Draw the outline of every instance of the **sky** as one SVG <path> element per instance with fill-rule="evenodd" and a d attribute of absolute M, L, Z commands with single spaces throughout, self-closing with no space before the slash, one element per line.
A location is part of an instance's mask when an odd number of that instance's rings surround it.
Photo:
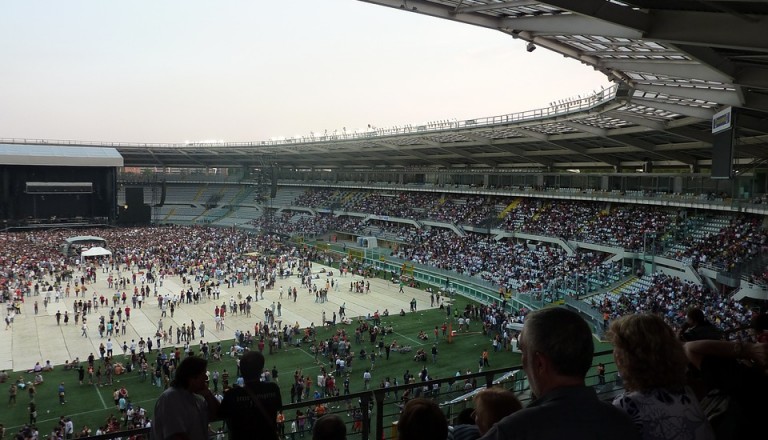
<path fill-rule="evenodd" d="M 524 42 L 497 31 L 352 0 L 207 0 L 136 0 L 126 1 L 82 0 L 29 0 L 0 2 L 0 138 L 173 143 L 208 141 L 244 142 L 336 131 L 424 124 L 432 121 L 473 119 L 547 107 L 552 101 L 574 97 L 610 85 L 605 77 L 588 66 L 541 48 L 529 54 Z"/>

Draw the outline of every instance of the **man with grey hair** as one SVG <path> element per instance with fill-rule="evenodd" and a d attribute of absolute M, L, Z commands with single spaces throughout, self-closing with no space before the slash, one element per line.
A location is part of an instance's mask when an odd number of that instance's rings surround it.
<path fill-rule="evenodd" d="M 571 440 L 609 440 L 613 439 L 640 440 L 640 434 L 627 414 L 599 399 L 594 389 L 585 385 L 585 377 L 591 368 L 593 360 L 594 342 L 590 327 L 577 313 L 561 307 L 550 307 L 530 313 L 526 318 L 520 338 L 519 347 L 522 353 L 522 364 L 530 385 L 533 400 L 527 407 L 507 416 L 493 426 L 481 439 L 487 440 L 524 439 L 550 440 L 567 438 Z"/>

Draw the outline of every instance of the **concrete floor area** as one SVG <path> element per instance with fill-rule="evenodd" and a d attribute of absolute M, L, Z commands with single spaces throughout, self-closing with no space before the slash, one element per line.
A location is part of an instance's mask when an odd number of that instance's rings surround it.
<path fill-rule="evenodd" d="M 345 302 L 347 316 L 351 318 L 387 309 L 394 314 L 403 309 L 408 311 L 410 301 L 415 298 L 419 309 L 430 308 L 430 294 L 417 289 L 405 287 L 403 293 L 399 293 L 399 285 L 380 279 L 370 279 L 371 291 L 367 294 L 350 292 L 350 283 L 363 277 L 350 275 L 340 276 L 336 270 L 334 278 L 339 284 L 338 290 L 330 289 L 327 303 L 316 303 L 314 295 L 301 286 L 301 279 L 295 276 L 277 280 L 275 288 L 266 292 L 263 300 L 253 303 L 251 316 L 226 314 L 223 331 L 215 331 L 214 307 L 241 293 L 245 297 L 254 292 L 254 285 L 229 287 L 222 283 L 220 299 L 216 301 L 210 300 L 196 304 L 184 304 L 176 310 L 173 318 L 168 314 L 163 320 L 164 328 L 180 326 L 193 320 L 197 326 L 204 322 L 206 328 L 204 341 L 211 342 L 234 339 L 235 330 L 252 331 L 255 323 L 263 321 L 265 308 L 269 308 L 273 301 L 282 303 L 282 324 L 291 325 L 297 321 L 302 328 L 310 324 L 321 325 L 322 311 L 326 312 L 327 320 Z M 0 332 L 0 370 L 17 371 L 31 369 L 37 361 L 43 365 L 47 359 L 55 366 L 78 357 L 84 361 L 91 352 L 98 357 L 98 345 L 108 339 L 98 336 L 98 317 L 102 314 L 108 315 L 109 308 L 102 308 L 88 315 L 88 337 L 81 336 L 81 326 L 74 323 L 73 308 L 75 297 L 64 298 L 43 308 L 43 296 L 26 297 L 20 314 L 16 315 L 11 328 Z M 154 337 L 161 314 L 155 297 L 151 296 L 140 309 L 132 310 L 126 333 L 113 337 L 115 353 L 122 353 L 123 340 L 130 345 L 131 339 Z M 96 283 L 87 285 L 86 298 L 92 298 L 93 293 L 111 298 L 114 290 L 108 289 L 107 274 L 99 271 Z M 167 277 L 159 289 L 160 294 L 180 292 L 182 283 L 178 276 Z M 278 299 L 281 285 L 286 290 L 295 286 L 299 292 L 296 303 L 285 295 L 283 300 Z M 316 263 L 312 272 L 319 273 L 318 288 L 323 287 L 328 276 L 320 270 L 334 270 Z M 57 311 L 69 311 L 70 319 L 68 325 L 57 325 L 55 317 Z M 38 301 L 38 314 L 34 313 L 34 301 Z"/>

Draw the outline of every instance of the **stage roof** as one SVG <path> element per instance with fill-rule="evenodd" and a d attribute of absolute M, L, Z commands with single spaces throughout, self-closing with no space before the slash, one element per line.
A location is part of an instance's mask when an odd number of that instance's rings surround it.
<path fill-rule="evenodd" d="M 124 161 L 117 149 L 104 147 L 88 148 L 82 148 L 71 146 L 40 144 L 27 144 L 23 145 L 4 143 L 0 143 L 0 165 L 54 166 L 93 167 L 123 167 Z"/>

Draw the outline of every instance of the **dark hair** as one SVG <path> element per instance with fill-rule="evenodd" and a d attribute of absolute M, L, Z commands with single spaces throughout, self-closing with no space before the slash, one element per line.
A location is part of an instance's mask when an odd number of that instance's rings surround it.
<path fill-rule="evenodd" d="M 185 358 L 181 361 L 176 369 L 174 377 L 170 385 L 175 388 L 187 388 L 191 379 L 198 375 L 206 372 L 207 365 L 207 361 L 201 357 L 190 356 Z"/>
<path fill-rule="evenodd" d="M 697 324 L 704 324 L 707 320 L 703 311 L 697 307 L 693 307 L 688 310 L 686 317 L 692 321 Z"/>
<path fill-rule="evenodd" d="M 251 380 L 258 379 L 262 372 L 265 363 L 265 359 L 262 353 L 258 351 L 249 351 L 242 356 L 240 362 L 240 369 L 242 376 L 246 381 Z"/>
<path fill-rule="evenodd" d="M 768 330 L 768 314 L 764 313 L 760 313 L 752 316 L 751 321 L 751 327 L 758 333 L 763 331 Z"/>
<path fill-rule="evenodd" d="M 345 440 L 347 432 L 345 423 L 343 421 L 337 414 L 327 414 L 318 418 L 313 427 L 312 434 L 312 440 Z"/>
<path fill-rule="evenodd" d="M 551 360 L 554 370 L 559 374 L 566 376 L 585 378 L 592 365 L 594 350 L 594 342 L 590 327 L 578 313 L 562 307 L 550 307 L 529 313 L 524 322 L 523 339 L 525 350 L 532 352 L 539 352 L 547 356 Z"/>
<path fill-rule="evenodd" d="M 456 417 L 454 421 L 454 425 L 465 424 L 474 425 L 475 423 L 473 416 L 474 408 L 469 407 L 463 409 Z"/>
<path fill-rule="evenodd" d="M 446 440 L 448 433 L 448 425 L 447 420 L 443 412 L 435 402 L 429 399 L 421 398 L 414 398 L 407 402 L 398 420 L 398 440 Z"/>

